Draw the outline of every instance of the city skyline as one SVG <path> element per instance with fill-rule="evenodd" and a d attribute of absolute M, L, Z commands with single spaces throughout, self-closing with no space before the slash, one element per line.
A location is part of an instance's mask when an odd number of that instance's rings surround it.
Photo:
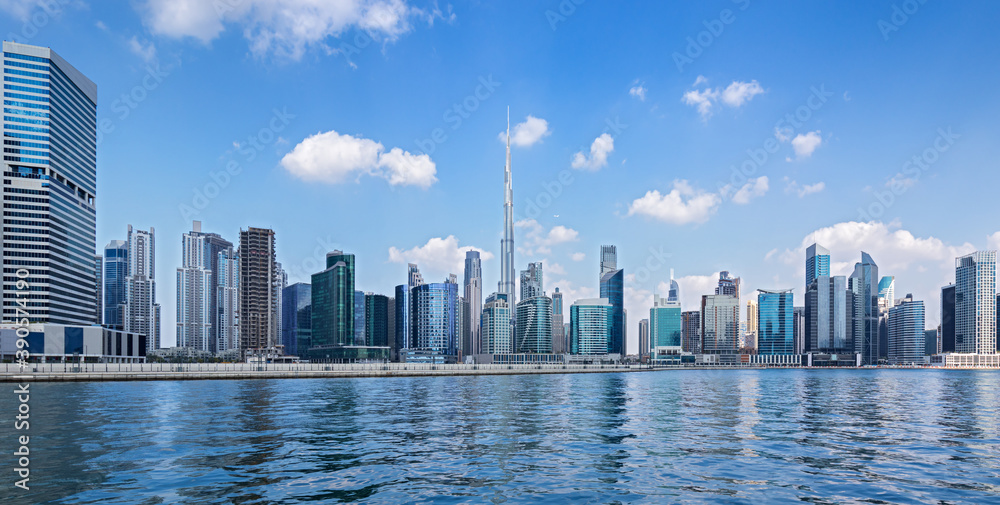
<path fill-rule="evenodd" d="M 98 247 L 121 237 L 126 225 L 158 230 L 157 300 L 162 306 L 162 346 L 173 343 L 175 273 L 181 262 L 180 237 L 195 219 L 231 242 L 245 226 L 275 229 L 277 257 L 289 273 L 289 283 L 305 282 L 329 250 L 344 249 L 358 255 L 358 288 L 388 295 L 406 273 L 406 263 L 417 263 L 432 282 L 460 272 L 466 247 L 482 251 L 484 298 L 499 279 L 499 169 L 505 144 L 497 137 L 510 104 L 515 180 L 515 270 L 537 260 L 545 263 L 547 285 L 564 293 L 566 305 L 599 294 L 594 270 L 599 244 L 617 244 L 625 281 L 629 353 L 637 351 L 638 325 L 656 293 L 667 293 L 668 268 L 679 271 L 683 310 L 692 310 L 725 269 L 744 279 L 743 299 L 758 289 L 794 288 L 796 304 L 801 306 L 806 282 L 800 267 L 804 248 L 816 241 L 831 250 L 831 276 L 848 275 L 861 250 L 871 253 L 882 275 L 896 276 L 897 290 L 925 302 L 927 327 L 938 323 L 940 287 L 954 281 L 954 259 L 976 250 L 996 249 L 1000 236 L 988 221 L 964 220 L 957 210 L 924 205 L 939 193 L 964 195 L 963 200 L 986 209 L 986 184 L 968 188 L 959 181 L 989 165 L 994 149 L 973 132 L 990 131 L 995 102 L 968 106 L 981 70 L 955 65 L 952 84 L 961 90 L 942 98 L 933 83 L 917 83 L 900 97 L 889 96 L 878 84 L 879 72 L 918 72 L 969 42 L 941 37 L 927 23 L 960 24 L 967 34 L 983 33 L 988 28 L 964 14 L 927 4 L 886 41 L 876 24 L 857 25 L 864 43 L 834 56 L 828 31 L 803 38 L 805 46 L 828 55 L 823 68 L 809 62 L 794 75 L 767 61 L 748 66 L 717 48 L 735 43 L 736 33 L 778 7 L 732 3 L 737 20 L 680 73 L 671 57 L 706 28 L 701 22 L 718 18 L 720 6 L 686 7 L 654 41 L 668 49 L 654 58 L 625 58 L 584 85 L 530 71 L 540 61 L 528 51 L 540 44 L 577 65 L 591 61 L 549 41 L 550 33 L 579 38 L 611 11 L 590 2 L 553 27 L 541 7 L 516 3 L 490 20 L 526 29 L 527 40 L 503 46 L 522 63 L 496 57 L 467 71 L 449 67 L 447 85 L 431 78 L 410 79 L 402 89 L 383 82 L 364 94 L 364 75 L 413 74 L 452 38 L 480 28 L 461 6 L 441 11 L 433 25 L 414 17 L 379 50 L 371 46 L 350 57 L 327 55 L 312 41 L 284 55 L 272 48 L 248 56 L 241 18 L 225 19 L 216 33 L 201 32 L 185 18 L 169 29 L 156 6 L 142 12 L 97 4 L 85 10 L 72 6 L 24 42 L 51 47 L 100 87 L 97 118 L 111 126 L 99 129 L 99 150 Z M 341 141 L 379 142 L 373 176 L 301 181 L 309 139 L 329 140 L 333 131 Z M 322 105 L 309 101 L 327 90 L 386 98 L 384 106 L 402 111 L 402 121 L 388 121 L 382 108 Z M 393 179 L 394 147 L 414 156 L 411 166 L 422 167 L 419 150 L 435 165 L 430 177 Z M 332 225 L 302 214 L 341 212 L 371 200 L 380 203 L 370 217 Z M 787 143 L 775 134 L 775 122 L 804 106 L 820 104 Z M 868 5 L 851 14 L 827 7 L 848 21 L 890 18 L 892 3 Z M 744 182 L 738 169 L 773 138 L 780 148 Z M 844 69 L 858 59 L 870 46 L 883 68 L 869 66 L 864 80 Z M 164 161 L 143 156 L 178 134 L 185 147 Z M 441 115 L 479 90 L 476 108 L 448 115 L 463 120 L 454 131 Z M 219 111 L 198 124 L 182 123 L 175 112 L 190 106 Z M 234 90 L 232 97 L 200 97 L 193 91 L 211 81 Z M 418 226 L 392 220 L 416 208 L 435 217 Z M 17 29 L 44 9 L 3 11 Z M 792 9 L 786 16 L 793 26 L 824 14 Z M 748 93 L 738 106 L 721 99 L 732 84 Z M 689 214 L 663 213 L 669 195 L 676 195 Z M 763 39 L 752 39 L 749 48 L 793 55 Z M 759 235 L 746 218 L 783 223 Z M 659 6 L 632 6 L 628 15 L 656 16 Z M 400 90 L 422 99 L 420 107 L 393 97 Z M 893 201 L 868 221 L 858 212 Z M 154 191 L 141 191 L 138 183 L 156 173 Z M 926 60 L 893 59 L 921 48 Z M 324 85 L 287 85 L 283 75 Z M 605 56 L 623 48 L 616 43 L 587 57 Z M 936 160 L 930 164 L 903 165 L 914 156 Z M 429 140 L 437 127 L 447 133 L 444 142 Z M 487 30 L 483 44 L 496 45 L 498 36 Z M 735 235 L 747 247 L 729 248 Z M 366 33 L 349 25 L 344 34 Z M 576 100 L 559 98 L 568 88 Z M 184 216 L 182 204 L 197 212 Z"/>

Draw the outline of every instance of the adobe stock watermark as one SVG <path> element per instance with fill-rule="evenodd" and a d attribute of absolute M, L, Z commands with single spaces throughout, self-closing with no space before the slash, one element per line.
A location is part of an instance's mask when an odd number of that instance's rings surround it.
<path fill-rule="evenodd" d="M 587 0 L 560 0 L 555 9 L 548 9 L 544 13 L 552 31 L 556 31 L 559 23 L 565 22 L 569 17 L 576 13 L 577 7 L 583 4 Z"/>
<path fill-rule="evenodd" d="M 904 0 L 901 5 L 893 4 L 892 8 L 892 12 L 888 20 L 879 19 L 877 23 L 878 28 L 883 37 L 884 41 L 888 41 L 890 34 L 897 31 L 910 20 L 910 16 L 916 14 L 920 7 L 925 4 L 928 0 Z"/>
<path fill-rule="evenodd" d="M 157 63 L 155 68 L 151 65 L 147 65 L 145 74 L 137 85 L 133 86 L 128 93 L 123 93 L 117 98 L 111 102 L 111 109 L 118 122 L 126 120 L 139 105 L 147 99 L 150 93 L 159 88 L 165 79 L 171 73 L 162 69 Z M 98 123 L 96 144 L 100 146 L 106 135 L 113 133 L 117 127 L 116 122 L 109 118 L 104 118 Z"/>
<path fill-rule="evenodd" d="M 541 183 L 542 189 L 532 197 L 525 199 L 524 214 L 515 213 L 514 220 L 516 222 L 525 219 L 534 219 L 540 216 L 542 212 L 549 208 L 564 194 L 565 190 L 575 182 L 574 170 L 564 169 L 557 173 L 553 179 Z M 606 118 L 602 134 L 609 134 L 614 139 L 627 129 L 628 125 L 621 122 L 620 117 L 616 116 L 614 119 Z M 580 152 L 587 152 L 587 148 L 581 147 Z M 515 205 L 515 209 L 521 208 Z"/>
<path fill-rule="evenodd" d="M 687 44 L 683 52 L 676 51 L 672 52 L 672 58 L 679 73 L 683 73 L 686 65 L 690 65 L 704 53 L 724 32 L 726 27 L 736 21 L 736 15 L 733 10 L 727 8 L 721 10 L 717 18 L 710 20 L 703 20 L 702 25 L 706 28 L 693 36 L 686 37 Z M 750 0 L 732 0 L 738 7 L 740 11 L 745 11 L 750 5 Z"/>
<path fill-rule="evenodd" d="M 634 274 L 634 280 L 641 286 L 652 280 L 653 275 L 663 269 L 667 264 L 667 260 L 672 258 L 672 254 L 665 251 L 662 245 L 657 248 L 651 246 L 647 249 L 649 253 L 646 257 L 641 266 L 637 268 Z"/>
<path fill-rule="evenodd" d="M 231 184 L 233 179 L 242 173 L 243 167 L 239 161 L 230 159 L 223 170 L 209 171 L 209 181 L 198 187 L 192 188 L 192 198 L 188 204 L 179 204 L 178 209 L 182 220 L 187 223 L 199 215 L 203 211 Z M 279 133 L 285 129 L 296 116 L 287 112 L 287 107 L 281 110 L 273 109 L 273 114 L 266 126 L 260 129 L 256 134 L 248 136 L 245 142 L 238 145 L 237 152 L 244 157 L 243 163 L 252 163 L 266 147 L 276 141 Z"/>
<path fill-rule="evenodd" d="M 449 139 L 448 131 L 454 132 L 460 128 L 465 120 L 469 119 L 480 107 L 483 103 L 493 96 L 502 83 L 493 79 L 493 75 L 480 76 L 473 92 L 451 106 L 442 113 L 442 120 L 446 123 L 448 130 L 441 127 L 434 128 L 430 133 L 430 138 L 414 139 L 417 149 L 417 155 L 424 154 L 429 156 L 434 153 L 439 146 Z"/>
<path fill-rule="evenodd" d="M 910 187 L 918 181 L 940 158 L 943 153 L 948 151 L 961 136 L 952 132 L 951 126 L 946 129 L 940 127 L 937 131 L 937 136 L 930 146 L 903 164 L 900 171 L 887 182 L 886 189 L 881 191 L 873 190 L 874 201 L 866 207 L 858 207 L 859 219 L 863 222 L 869 222 L 881 218 L 889 208 L 893 206 L 899 197 L 906 193 Z"/>
<path fill-rule="evenodd" d="M 727 198 L 742 186 L 765 165 L 780 148 L 781 144 L 775 136 L 770 136 L 763 141 L 761 146 L 745 150 L 748 157 L 738 166 L 732 164 L 730 178 L 728 183 L 718 182 L 718 188 L 723 198 Z M 824 84 L 810 87 L 811 93 L 803 104 L 777 121 L 774 127 L 776 133 L 781 133 L 785 138 L 790 138 L 810 120 L 815 112 L 823 107 L 834 93 L 826 90 Z M 726 191 L 727 187 L 733 191 Z"/>
<path fill-rule="evenodd" d="M 6 36 L 6 40 L 22 43 L 27 43 L 39 34 L 40 29 L 45 27 L 57 16 L 62 13 L 66 6 L 70 4 L 73 0 L 44 0 L 37 3 L 41 9 L 31 14 L 21 27 L 20 33 L 8 32 Z"/>
<path fill-rule="evenodd" d="M 342 250 L 341 246 L 334 241 L 328 236 L 324 238 L 316 238 L 317 245 L 313 248 L 312 255 L 304 258 L 296 264 L 288 266 L 282 266 L 290 279 L 299 279 L 305 282 L 310 282 L 312 275 L 326 269 L 326 254 L 335 250 Z"/>
<path fill-rule="evenodd" d="M 17 434 L 17 450 L 12 454 L 18 459 L 14 471 L 17 475 L 14 486 L 24 490 L 29 490 L 30 472 L 30 438 L 27 433 L 30 427 L 30 383 L 21 383 L 13 390 L 18 399 L 17 413 L 15 417 L 14 427 Z M 29 324 L 30 320 L 27 310 L 30 292 L 30 283 L 28 279 L 30 273 L 26 268 L 16 269 L 15 295 L 15 323 L 16 345 L 15 358 L 19 371 L 23 373 L 28 366 L 27 360 L 30 355 L 29 344 L 26 338 L 30 335 Z"/>

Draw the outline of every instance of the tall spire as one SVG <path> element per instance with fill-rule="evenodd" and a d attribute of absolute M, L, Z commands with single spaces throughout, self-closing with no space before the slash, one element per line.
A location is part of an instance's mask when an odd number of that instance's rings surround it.
<path fill-rule="evenodd" d="M 505 172 L 504 213 L 504 234 L 501 244 L 501 278 L 498 291 L 507 294 L 509 303 L 512 308 L 515 303 L 515 272 L 514 263 L 513 200 L 511 166 L 509 106 L 507 116 L 507 138 Z"/>

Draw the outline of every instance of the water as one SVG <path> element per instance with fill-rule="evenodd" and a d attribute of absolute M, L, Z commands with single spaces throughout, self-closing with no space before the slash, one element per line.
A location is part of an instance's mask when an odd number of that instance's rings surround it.
<path fill-rule="evenodd" d="M 32 384 L 31 389 L 31 491 L 26 495 L 12 487 L 12 471 L 1 472 L 0 503 L 239 503 L 432 502 L 461 503 L 544 502 L 556 503 L 773 502 L 806 501 L 821 503 L 1000 503 L 1000 420 L 1000 373 L 983 371 L 885 370 L 692 371 L 645 373 L 477 377 Z M 7 419 L 15 415 L 16 397 L 0 395 L 0 454 L 12 454 L 16 435 Z M 0 455 L 0 467 L 9 468 L 14 458 Z"/>

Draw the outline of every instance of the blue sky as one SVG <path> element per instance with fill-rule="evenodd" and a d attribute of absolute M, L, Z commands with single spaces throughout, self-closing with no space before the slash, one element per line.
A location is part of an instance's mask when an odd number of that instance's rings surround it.
<path fill-rule="evenodd" d="M 513 160 L 518 270 L 531 261 L 545 261 L 545 290 L 560 287 L 570 301 L 597 294 L 599 245 L 615 244 L 628 277 L 629 347 L 637 349 L 637 325 L 673 268 L 689 311 L 723 269 L 743 278 L 745 299 L 757 288 L 795 288 L 797 306 L 802 304 L 804 248 L 815 239 L 833 251 L 834 273 L 848 274 L 864 249 L 874 257 L 883 275 L 895 275 L 898 297 L 910 292 L 927 303 L 928 328 L 938 325 L 938 288 L 954 278 L 954 256 L 1000 244 L 995 211 L 1000 42 L 993 23 L 1000 13 L 996 2 L 875 1 L 862 3 L 733 1 L 620 3 L 597 0 L 477 2 L 250 0 L 136 0 L 129 2 L 70 0 L 0 0 L 3 38 L 51 47 L 98 84 L 102 131 L 98 167 L 98 247 L 125 236 L 126 225 L 156 229 L 158 297 L 162 304 L 164 345 L 174 340 L 175 269 L 179 266 L 180 237 L 194 219 L 235 242 L 241 227 L 270 227 L 276 230 L 278 257 L 294 281 L 307 281 L 328 249 L 342 248 L 357 255 L 357 289 L 386 293 L 405 280 L 406 262 L 415 261 L 431 282 L 458 273 L 466 247 L 485 251 L 485 286 L 496 286 L 502 222 L 504 145 L 497 136 L 505 127 L 508 106 L 515 133 Z"/>

